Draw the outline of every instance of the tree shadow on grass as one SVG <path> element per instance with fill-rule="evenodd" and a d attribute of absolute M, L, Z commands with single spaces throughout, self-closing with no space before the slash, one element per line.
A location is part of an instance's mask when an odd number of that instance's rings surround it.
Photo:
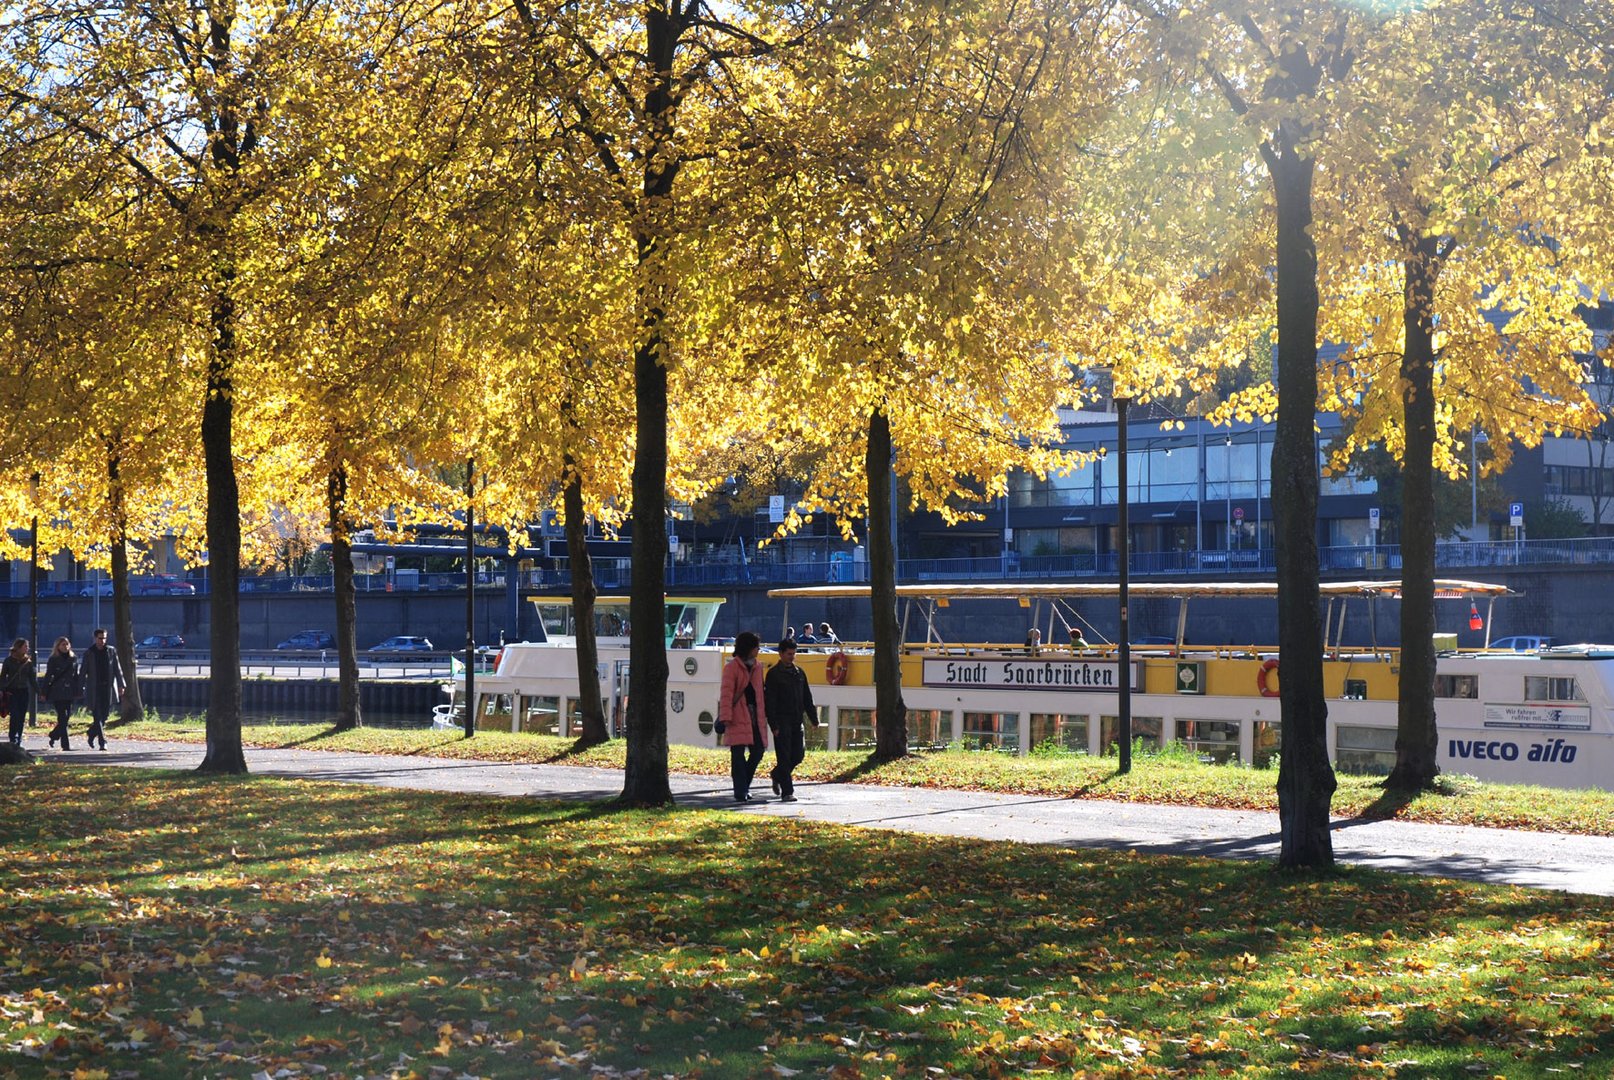
<path fill-rule="evenodd" d="M 1438 777 L 1430 786 L 1424 788 L 1384 787 L 1374 801 L 1360 811 L 1352 820 L 1364 822 L 1396 819 L 1411 804 L 1424 795 L 1451 798 L 1461 797 L 1464 793 L 1462 788 Z"/>
<path fill-rule="evenodd" d="M 874 754 L 870 754 L 852 766 L 830 776 L 819 782 L 826 783 L 850 783 L 878 771 L 885 765 L 890 763 L 878 760 Z"/>
<path fill-rule="evenodd" d="M 571 744 L 546 757 L 537 760 L 535 764 L 556 764 L 563 763 L 578 757 L 595 748 L 608 744 L 601 742 L 589 742 L 579 738 Z"/>

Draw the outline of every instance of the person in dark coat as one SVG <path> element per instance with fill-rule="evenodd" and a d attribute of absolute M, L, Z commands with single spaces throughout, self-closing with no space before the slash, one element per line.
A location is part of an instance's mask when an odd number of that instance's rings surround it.
<path fill-rule="evenodd" d="M 716 730 L 731 751 L 731 774 L 736 802 L 752 801 L 749 788 L 767 743 L 767 721 L 763 669 L 757 658 L 761 640 L 755 632 L 746 631 L 737 635 L 733 657 L 723 669 Z"/>
<path fill-rule="evenodd" d="M 795 802 L 792 772 L 805 759 L 804 721 L 818 726 L 819 722 L 806 673 L 794 663 L 797 642 L 787 637 L 778 644 L 778 662 L 768 670 L 765 680 L 766 715 L 774 736 L 776 763 L 771 773 L 773 789 L 783 802 Z"/>
<path fill-rule="evenodd" d="M 73 652 L 69 638 L 64 636 L 57 639 L 52 652 L 47 659 L 45 674 L 41 686 L 41 695 L 55 707 L 57 723 L 48 735 L 52 747 L 60 740 L 63 751 L 71 749 L 69 739 L 69 718 L 78 694 L 77 658 Z"/>
<path fill-rule="evenodd" d="M 98 627 L 94 632 L 94 642 L 83 654 L 80 671 L 84 681 L 86 701 L 92 716 L 92 723 L 85 738 L 93 748 L 99 738 L 100 749 L 106 750 L 105 726 L 115 695 L 120 700 L 124 692 L 124 681 L 116 650 L 107 644 L 107 631 Z"/>
<path fill-rule="evenodd" d="M 9 697 L 9 743 L 20 746 L 31 703 L 35 695 L 37 686 L 35 664 L 29 650 L 28 639 L 19 637 L 14 642 L 7 656 L 0 664 L 0 687 Z"/>

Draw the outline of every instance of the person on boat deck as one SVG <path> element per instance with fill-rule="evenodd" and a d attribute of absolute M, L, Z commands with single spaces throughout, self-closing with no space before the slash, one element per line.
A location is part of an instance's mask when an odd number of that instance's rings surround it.
<path fill-rule="evenodd" d="M 761 642 L 756 632 L 743 631 L 736 638 L 733 657 L 723 668 L 716 729 L 731 752 L 731 775 L 736 803 L 752 801 L 749 788 L 767 743 L 768 728 L 765 695 L 764 671 L 757 658 Z"/>
<path fill-rule="evenodd" d="M 1040 628 L 1032 627 L 1027 634 L 1025 645 L 1027 653 L 1035 654 L 1040 650 L 1041 638 Z"/>
<path fill-rule="evenodd" d="M 814 627 L 812 623 L 807 623 L 803 625 L 801 632 L 795 639 L 798 645 L 813 645 L 818 643 L 818 639 L 814 633 Z"/>
<path fill-rule="evenodd" d="M 1073 627 L 1069 627 L 1069 645 L 1072 650 L 1085 649 L 1089 648 L 1089 643 L 1086 641 L 1079 628 Z"/>
<path fill-rule="evenodd" d="M 792 772 L 805 759 L 804 721 L 818 727 L 819 722 L 806 673 L 794 663 L 797 643 L 794 639 L 786 638 L 778 644 L 778 662 L 769 669 L 765 678 L 765 712 L 775 740 L 776 763 L 770 774 L 774 793 L 780 795 L 782 802 L 795 802 Z"/>
<path fill-rule="evenodd" d="M 826 622 L 821 622 L 818 627 L 817 640 L 819 644 L 832 645 L 840 645 L 840 640 L 833 630 L 830 624 Z"/>

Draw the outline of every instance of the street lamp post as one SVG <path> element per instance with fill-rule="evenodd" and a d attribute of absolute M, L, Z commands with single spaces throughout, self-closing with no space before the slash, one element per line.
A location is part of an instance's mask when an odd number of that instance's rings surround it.
<path fill-rule="evenodd" d="M 1113 394 L 1117 410 L 1118 460 L 1118 557 L 1119 656 L 1120 680 L 1118 703 L 1119 774 L 1130 773 L 1132 741 L 1128 595 L 1129 548 L 1127 422 L 1128 396 Z"/>
<path fill-rule="evenodd" d="M 30 499 L 32 507 L 30 574 L 30 641 L 29 648 L 37 668 L 39 575 L 38 545 L 39 537 L 38 497 L 39 473 L 35 472 L 30 477 Z M 37 727 L 37 694 L 29 693 L 29 728 Z"/>

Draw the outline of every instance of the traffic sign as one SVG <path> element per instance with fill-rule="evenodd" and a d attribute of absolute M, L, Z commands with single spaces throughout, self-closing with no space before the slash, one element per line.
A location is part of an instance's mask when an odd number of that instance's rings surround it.
<path fill-rule="evenodd" d="M 1380 508 L 1375 507 L 1369 509 L 1369 516 L 1370 528 L 1377 533 L 1380 527 Z"/>
<path fill-rule="evenodd" d="M 782 523 L 785 519 L 785 497 L 781 495 L 772 495 L 769 499 L 769 517 L 770 523 Z"/>
<path fill-rule="evenodd" d="M 1522 527 L 1524 524 L 1524 506 L 1523 502 L 1514 502 L 1510 504 L 1510 518 L 1509 525 L 1515 527 Z"/>

